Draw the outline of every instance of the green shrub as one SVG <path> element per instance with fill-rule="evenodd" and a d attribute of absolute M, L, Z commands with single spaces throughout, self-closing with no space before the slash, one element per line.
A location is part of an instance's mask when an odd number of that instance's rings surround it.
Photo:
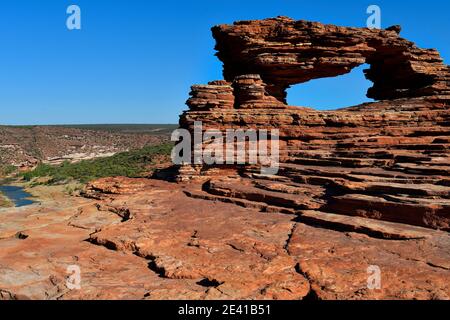
<path fill-rule="evenodd" d="M 143 175 L 147 170 L 149 165 L 153 163 L 153 159 L 157 156 L 169 156 L 173 145 L 169 143 L 153 146 L 148 146 L 138 150 L 120 153 L 110 157 L 93 159 L 94 160 L 86 160 L 75 163 L 71 163 L 67 161 L 57 166 L 45 164 L 40 164 L 33 170 L 22 174 L 23 180 L 30 181 L 35 178 L 46 177 L 50 177 L 49 183 L 54 184 L 66 182 L 72 180 L 76 180 L 82 183 L 85 183 L 98 178 L 115 176 L 138 177 Z"/>
<path fill-rule="evenodd" d="M 11 174 L 17 171 L 17 168 L 15 166 L 11 165 L 7 165 L 3 166 L 0 166 L 0 175 L 2 176 L 6 176 Z"/>

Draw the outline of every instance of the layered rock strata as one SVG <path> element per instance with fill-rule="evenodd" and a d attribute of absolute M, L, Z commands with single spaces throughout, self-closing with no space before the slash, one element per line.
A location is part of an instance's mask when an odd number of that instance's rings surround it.
<path fill-rule="evenodd" d="M 182 113 L 180 127 L 192 130 L 195 121 L 202 122 L 203 130 L 250 129 L 278 129 L 280 137 L 280 168 L 277 175 L 261 175 L 259 165 L 188 165 L 179 168 L 178 180 L 197 178 L 209 180 L 203 191 L 211 198 L 241 199 L 253 202 L 255 206 L 266 206 L 296 214 L 306 210 L 351 216 L 357 216 L 450 231 L 450 109 L 449 66 L 445 65 L 436 50 L 421 49 L 399 36 L 400 28 L 394 27 L 383 30 L 338 27 L 280 17 L 258 21 L 246 21 L 213 27 L 213 34 L 217 42 L 218 57 L 223 61 L 225 81 L 214 82 L 206 86 L 194 86 L 192 97 L 188 103 L 190 110 Z M 285 104 L 286 89 L 291 85 L 323 77 L 339 76 L 366 62 L 371 66 L 365 75 L 375 83 L 367 95 L 380 101 L 333 111 L 317 111 L 310 108 L 289 106 Z M 215 92 L 210 103 L 205 95 L 198 96 L 199 88 L 204 92 Z M 240 177 L 243 181 L 229 183 L 226 177 Z M 208 107 L 199 109 L 200 104 Z"/>
<path fill-rule="evenodd" d="M 158 180 L 144 179 L 106 178 L 89 184 L 83 194 L 93 200 L 77 198 L 54 200 L 39 205 L 1 212 L 0 239 L 0 299 L 163 299 L 303 299 L 307 300 L 332 299 L 450 299 L 450 238 L 446 232 L 363 218 L 353 218 L 316 211 L 304 211 L 300 217 L 280 212 L 279 208 L 251 200 L 214 196 L 224 201 L 210 202 L 211 193 L 202 192 L 202 185 L 194 181 L 181 185 Z M 368 289 L 369 266 L 379 266 L 381 273 L 381 288 Z M 80 271 L 80 290 L 68 287 L 67 281 L 72 273 L 67 271 L 69 266 L 77 266 Z M 303 198 L 291 197 L 278 204 L 288 207 Z M 224 191 L 227 186 L 216 184 L 215 189 Z M 227 182 L 236 185 L 240 182 L 236 179 Z"/>
<path fill-rule="evenodd" d="M 306 82 L 313 79 L 336 76 L 348 73 L 354 68 L 365 63 L 370 64 L 370 69 L 366 71 L 367 78 L 375 83 L 368 96 L 378 100 L 427 96 L 450 93 L 448 86 L 449 79 L 449 67 L 445 65 L 437 50 L 420 49 L 411 42 L 399 36 L 400 27 L 396 26 L 383 30 L 372 30 L 365 28 L 350 28 L 305 21 L 297 21 L 284 17 L 272 19 L 237 22 L 233 25 L 220 25 L 212 29 L 217 45 L 218 57 L 224 64 L 224 76 L 227 81 L 233 81 L 236 76 L 247 74 L 260 74 L 264 82 L 268 84 L 268 91 L 283 101 L 285 90 L 291 85 Z"/>

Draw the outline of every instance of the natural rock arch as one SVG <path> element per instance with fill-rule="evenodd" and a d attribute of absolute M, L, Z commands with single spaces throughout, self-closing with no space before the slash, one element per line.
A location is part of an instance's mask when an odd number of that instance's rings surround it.
<path fill-rule="evenodd" d="M 350 28 L 305 21 L 297 21 L 284 17 L 271 19 L 237 22 L 233 25 L 220 25 L 212 29 L 213 35 L 217 42 L 216 48 L 218 57 L 224 64 L 224 76 L 227 81 L 233 81 L 236 76 L 247 74 L 259 74 L 267 86 L 267 91 L 282 102 L 286 102 L 286 89 L 291 85 L 302 83 L 316 78 L 339 76 L 364 63 L 370 64 L 371 68 L 366 71 L 366 77 L 375 84 L 368 92 L 368 97 L 377 100 L 389 100 L 408 97 L 428 96 L 449 91 L 447 84 L 449 80 L 449 67 L 444 64 L 438 52 L 433 49 L 420 49 L 411 42 L 400 37 L 400 27 L 396 26 L 383 30 L 372 30 L 365 28 Z"/>
<path fill-rule="evenodd" d="M 202 122 L 202 130 L 252 129 L 279 130 L 279 171 L 275 174 L 262 174 L 261 166 L 250 163 L 220 165 L 193 164 L 178 166 L 176 178 L 180 180 L 201 179 L 210 181 L 204 187 L 205 197 L 240 198 L 253 201 L 253 205 L 294 213 L 298 210 L 312 210 L 329 213 L 360 216 L 445 230 L 450 230 L 450 219 L 448 201 L 450 151 L 450 76 L 449 67 L 443 63 L 437 51 L 417 48 L 413 43 L 399 37 L 400 27 L 394 27 L 383 30 L 341 27 L 280 17 L 258 21 L 248 21 L 214 27 L 213 34 L 217 41 L 218 56 L 224 63 L 224 80 L 214 81 L 206 85 L 192 86 L 191 97 L 187 102 L 189 109 L 180 116 L 180 127 L 193 132 L 195 122 Z M 319 111 L 308 108 L 288 106 L 285 101 L 287 87 L 314 79 L 341 75 L 364 63 L 371 64 L 365 75 L 374 83 L 367 95 L 379 101 L 332 111 Z"/>

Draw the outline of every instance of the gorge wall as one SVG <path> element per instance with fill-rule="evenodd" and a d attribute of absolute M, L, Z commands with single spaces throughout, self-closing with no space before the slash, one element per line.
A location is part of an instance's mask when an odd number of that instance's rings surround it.
<path fill-rule="evenodd" d="M 299 215 L 327 213 L 351 216 L 360 216 L 450 231 L 450 109 L 450 70 L 435 49 L 420 49 L 413 43 L 400 37 L 400 26 L 394 26 L 384 30 L 340 27 L 279 17 L 258 21 L 244 21 L 229 25 L 216 26 L 212 30 L 219 58 L 224 64 L 224 79 L 192 87 L 191 97 L 188 101 L 189 110 L 183 113 L 180 120 L 181 127 L 192 131 L 194 122 L 201 121 L 204 129 L 280 129 L 280 169 L 277 176 L 260 175 L 258 166 L 252 165 L 183 165 L 178 170 L 178 180 L 205 179 L 204 194 L 198 196 L 225 201 L 236 199 L 249 206 L 261 206 L 266 210 L 278 210 Z M 292 85 L 318 78 L 340 76 L 367 62 L 371 68 L 365 71 L 366 77 L 374 83 L 367 95 L 379 101 L 334 111 L 318 111 L 304 107 L 294 107 L 286 105 L 286 90 Z"/>

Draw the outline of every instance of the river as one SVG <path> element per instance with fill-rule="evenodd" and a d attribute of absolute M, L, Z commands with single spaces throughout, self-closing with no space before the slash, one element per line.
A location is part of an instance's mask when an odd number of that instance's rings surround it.
<path fill-rule="evenodd" d="M 14 203 L 15 207 L 22 207 L 30 205 L 35 203 L 35 201 L 31 200 L 32 195 L 25 191 L 22 187 L 14 186 L 8 186 L 0 185 L 0 192 Z"/>

